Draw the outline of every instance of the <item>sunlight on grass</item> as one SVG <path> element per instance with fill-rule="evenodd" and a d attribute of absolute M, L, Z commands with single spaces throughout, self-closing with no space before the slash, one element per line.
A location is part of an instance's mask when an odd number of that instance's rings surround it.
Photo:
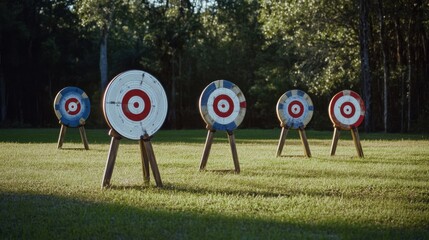
<path fill-rule="evenodd" d="M 263 130 L 237 130 L 237 147 L 241 170 L 240 175 L 228 171 L 234 169 L 231 153 L 224 132 L 217 133 L 207 165 L 207 171 L 199 172 L 199 166 L 206 132 L 198 130 L 182 131 L 162 131 L 152 140 L 164 187 L 156 188 L 152 179 L 149 187 L 143 184 L 139 146 L 136 142 L 123 140 L 120 145 L 110 189 L 101 190 L 100 186 L 109 147 L 109 138 L 106 130 L 92 130 L 88 132 L 90 150 L 86 151 L 74 132 L 65 137 L 64 149 L 58 150 L 55 142 L 58 131 L 33 130 L 33 141 L 25 142 L 18 133 L 8 130 L 9 137 L 1 136 L 0 141 L 0 237 L 5 238 L 132 238 L 260 238 L 267 239 L 302 238 L 429 238 L 429 143 L 428 138 L 416 136 L 382 139 L 378 136 L 367 135 L 362 141 L 365 158 L 358 158 L 353 143 L 346 133 L 341 136 L 335 157 L 329 156 L 331 133 L 309 132 L 309 142 L 313 158 L 304 158 L 304 151 L 297 134 L 293 133 L 287 138 L 282 157 L 275 158 L 279 130 L 269 130 L 263 135 Z M 319 136 L 312 140 L 311 134 Z"/>

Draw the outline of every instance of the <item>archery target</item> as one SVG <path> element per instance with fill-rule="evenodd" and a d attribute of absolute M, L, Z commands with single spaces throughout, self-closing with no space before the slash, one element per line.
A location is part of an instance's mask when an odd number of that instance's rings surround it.
<path fill-rule="evenodd" d="M 203 91 L 199 100 L 199 105 L 200 113 L 203 119 L 210 128 L 214 130 L 222 130 L 231 131 L 235 129 L 240 125 L 244 118 L 246 110 L 246 101 L 244 95 L 236 85 L 226 80 L 218 80 L 209 84 Z"/>
<path fill-rule="evenodd" d="M 122 73 L 113 78 L 107 87 L 104 94 L 103 105 L 104 116 L 109 126 L 122 136 L 132 140 L 137 140 L 146 135 L 151 136 L 160 129 L 166 117 L 168 104 L 166 94 L 162 86 L 158 80 L 147 72 L 136 70 L 131 70 Z"/>
<path fill-rule="evenodd" d="M 304 92 L 300 90 L 290 90 L 283 94 L 279 99 L 277 103 L 276 109 L 278 118 L 282 124 L 289 128 L 296 129 L 301 127 L 305 128 L 305 127 L 310 121 L 313 115 L 314 107 L 311 98 Z"/>
<path fill-rule="evenodd" d="M 55 113 L 61 124 L 65 125 L 69 127 L 77 127 L 85 124 L 86 119 L 89 117 L 90 111 L 90 102 L 88 96 L 84 91 L 79 88 L 75 87 L 66 87 L 59 91 L 54 100 L 54 109 Z"/>
<path fill-rule="evenodd" d="M 357 127 L 361 124 L 364 118 L 365 112 L 365 108 L 364 103 L 362 99 L 356 92 L 349 90 L 345 90 L 336 94 L 331 100 L 329 106 L 329 115 L 331 120 L 335 126 L 340 127 L 347 130 L 352 128 Z"/>

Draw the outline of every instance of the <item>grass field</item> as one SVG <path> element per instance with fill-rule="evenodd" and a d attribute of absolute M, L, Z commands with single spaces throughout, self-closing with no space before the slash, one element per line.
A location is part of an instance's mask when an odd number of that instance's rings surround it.
<path fill-rule="evenodd" d="M 156 188 L 152 178 L 149 186 L 143 185 L 139 147 L 137 142 L 122 140 L 112 178 L 112 188 L 100 190 L 110 140 L 106 130 L 87 130 L 90 150 L 84 150 L 76 129 L 68 129 L 62 150 L 55 148 L 59 129 L 0 129 L 0 239 L 231 239 L 294 239 L 298 238 L 323 239 L 373 238 L 396 239 L 429 239 L 429 135 L 371 134 L 360 134 L 365 158 L 358 158 L 349 132 L 342 132 L 335 157 L 329 156 L 332 132 L 307 131 L 307 135 L 313 157 L 306 159 L 297 132 L 291 130 L 287 138 L 282 157 L 276 159 L 275 155 L 280 129 L 266 130 L 248 130 L 240 129 L 235 132 L 241 171 L 240 175 L 230 172 L 234 167 L 225 132 L 215 132 L 215 139 L 205 172 L 198 171 L 206 134 L 204 130 L 159 131 L 152 140 L 164 187 Z"/>

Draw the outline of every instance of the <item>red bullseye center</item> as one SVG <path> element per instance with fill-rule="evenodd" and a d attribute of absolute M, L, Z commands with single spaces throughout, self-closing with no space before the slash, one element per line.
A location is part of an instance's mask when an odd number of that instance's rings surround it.
<path fill-rule="evenodd" d="M 220 96 L 215 97 L 213 104 L 213 109 L 215 113 L 219 116 L 223 118 L 227 117 L 231 115 L 234 109 L 234 105 L 233 100 L 229 96 L 225 94 L 218 95 Z"/>
<path fill-rule="evenodd" d="M 71 115 L 75 115 L 80 112 L 81 108 L 81 105 L 78 99 L 76 98 L 71 98 L 67 100 L 66 99 L 65 105 L 65 109 L 67 113 Z"/>
<path fill-rule="evenodd" d="M 344 102 L 340 107 L 341 115 L 347 118 L 352 118 L 350 117 L 354 116 L 356 110 L 354 105 L 350 102 Z"/>
<path fill-rule="evenodd" d="M 151 102 L 149 96 L 143 91 L 139 89 L 135 89 L 128 91 L 124 96 L 122 102 L 122 110 L 125 116 L 129 119 L 133 121 L 141 121 L 147 117 L 148 116 L 151 109 Z M 139 101 L 142 101 L 143 105 L 141 110 Z"/>
<path fill-rule="evenodd" d="M 294 118 L 298 118 L 301 117 L 304 111 L 304 107 L 302 103 L 299 101 L 295 100 L 291 102 L 290 103 L 288 106 L 288 112 L 290 116 Z"/>

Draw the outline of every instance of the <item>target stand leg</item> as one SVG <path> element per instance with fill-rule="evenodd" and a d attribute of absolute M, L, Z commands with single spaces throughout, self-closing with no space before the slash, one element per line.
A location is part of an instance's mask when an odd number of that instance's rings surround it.
<path fill-rule="evenodd" d="M 360 141 L 359 133 L 357 128 L 353 128 L 351 129 L 351 133 L 357 152 L 358 156 L 362 158 L 364 157 L 363 150 Z"/>
<path fill-rule="evenodd" d="M 110 146 L 107 160 L 104 173 L 101 187 L 104 188 L 104 187 L 108 187 L 110 185 L 110 181 L 113 171 L 115 163 L 119 145 L 121 138 L 119 134 L 112 130 L 111 131 L 110 129 L 109 134 L 111 137 L 111 142 Z"/>
<path fill-rule="evenodd" d="M 234 133 L 231 131 L 227 131 L 229 143 L 231 148 L 232 155 L 235 169 L 235 173 L 240 173 L 240 167 L 238 159 L 238 156 L 236 148 L 235 139 Z"/>
<path fill-rule="evenodd" d="M 331 156 L 334 156 L 336 151 L 338 141 L 340 133 L 340 129 L 338 127 L 334 126 L 334 132 L 332 140 L 331 148 L 330 153 Z"/>
<path fill-rule="evenodd" d="M 204 148 L 203 153 L 201 160 L 200 167 L 200 171 L 201 171 L 205 170 L 208 159 L 210 152 L 214 136 L 215 131 L 213 130 L 208 130 L 208 131 Z"/>
<path fill-rule="evenodd" d="M 148 165 L 150 165 L 156 184 L 157 187 L 161 187 L 163 186 L 161 178 L 156 160 L 155 156 L 150 139 L 150 137 L 143 137 L 140 141 L 141 147 L 142 145 L 144 150 L 143 150 L 142 154 L 143 158 L 143 174 L 145 179 L 145 173 L 147 176 L 147 180 L 149 180 L 149 176 Z M 145 158 L 146 156 L 146 160 L 144 160 Z"/>
<path fill-rule="evenodd" d="M 86 133 L 84 126 L 80 126 L 79 129 L 80 135 L 83 143 L 86 150 L 89 150 L 89 146 L 87 138 Z"/>
<path fill-rule="evenodd" d="M 288 128 L 285 128 L 283 125 L 282 128 L 280 136 L 278 145 L 277 150 L 276 157 L 280 157 L 284 146 L 286 137 L 288 133 Z"/>
<path fill-rule="evenodd" d="M 308 142 L 305 131 L 305 129 L 301 127 L 297 130 L 299 130 L 299 133 L 301 141 L 304 147 L 304 152 L 306 156 L 307 157 L 311 157 L 311 153 Z"/>
<path fill-rule="evenodd" d="M 144 144 L 144 140 L 142 138 L 139 142 L 140 150 L 141 150 L 141 154 L 142 168 L 144 184 L 147 185 L 149 185 L 150 179 L 149 165 L 148 154 L 146 150 L 146 148 Z"/>
<path fill-rule="evenodd" d="M 60 149 L 61 149 L 63 144 L 65 135 L 67 128 L 67 126 L 66 126 L 62 124 L 61 123 L 60 133 L 59 135 L 57 148 Z"/>

